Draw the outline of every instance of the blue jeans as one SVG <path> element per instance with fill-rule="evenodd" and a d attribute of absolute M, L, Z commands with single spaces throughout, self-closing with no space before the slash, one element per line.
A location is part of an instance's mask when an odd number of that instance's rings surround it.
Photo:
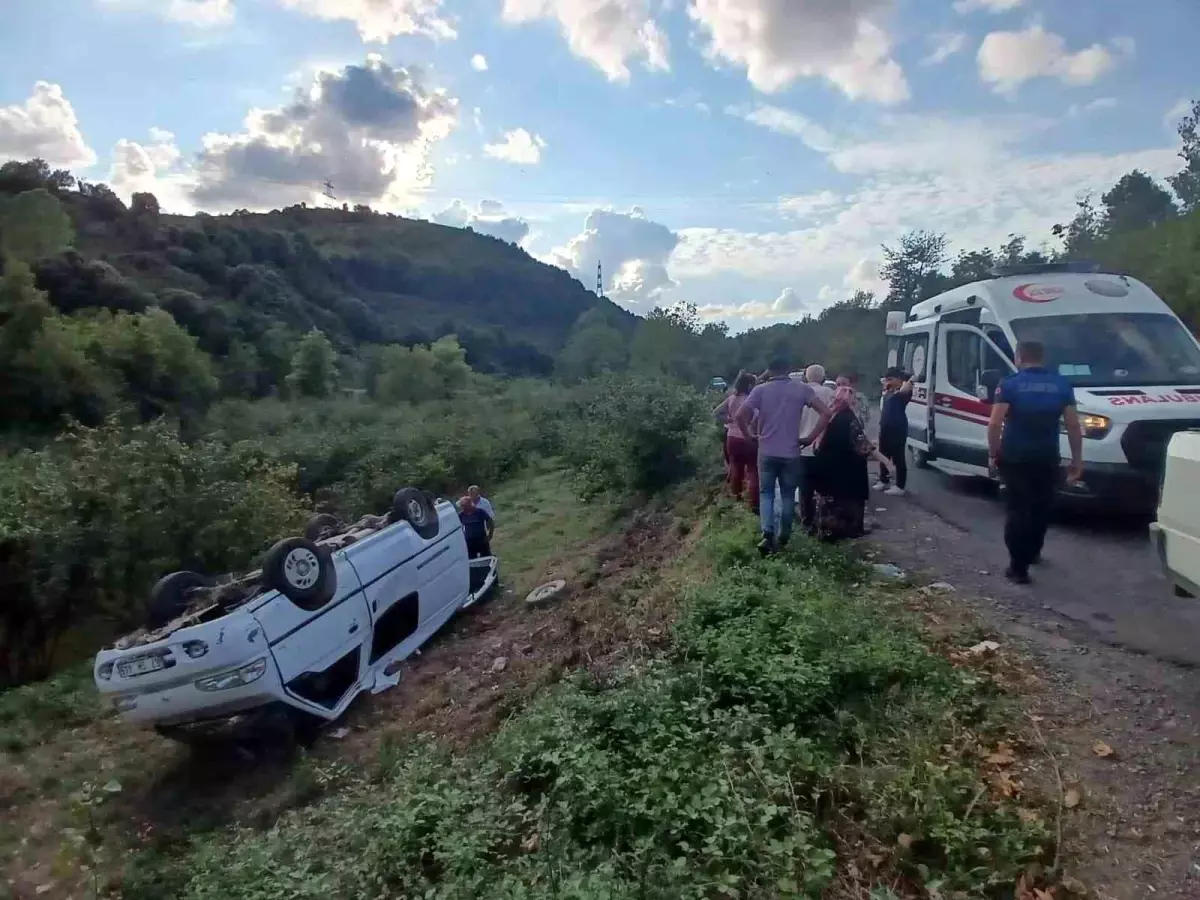
<path fill-rule="evenodd" d="M 775 502 L 777 485 L 780 497 L 780 518 L 779 537 L 784 540 L 791 535 L 795 511 L 795 499 L 798 482 L 799 458 L 764 456 L 760 456 L 758 461 L 760 484 L 760 518 L 762 531 L 767 534 L 775 534 Z"/>

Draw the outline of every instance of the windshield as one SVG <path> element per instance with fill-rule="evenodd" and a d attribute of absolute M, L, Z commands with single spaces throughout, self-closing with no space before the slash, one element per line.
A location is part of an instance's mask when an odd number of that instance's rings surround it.
<path fill-rule="evenodd" d="M 1011 322 L 1017 341 L 1036 341 L 1043 344 L 1046 354 L 1046 366 L 1069 379 L 1074 385 L 1083 387 L 1177 385 L 1200 385 L 1200 348 L 1178 320 L 1171 315 L 1159 313 L 1101 313 L 1016 319 Z"/>

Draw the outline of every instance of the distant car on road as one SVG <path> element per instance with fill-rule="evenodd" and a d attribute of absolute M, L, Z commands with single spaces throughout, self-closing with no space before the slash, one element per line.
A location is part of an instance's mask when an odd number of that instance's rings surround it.
<path fill-rule="evenodd" d="M 724 378 L 718 376 L 711 379 L 709 383 L 709 389 L 712 390 L 724 392 L 728 390 L 728 385 Z"/>
<path fill-rule="evenodd" d="M 396 492 L 390 513 L 346 525 L 327 513 L 313 517 L 303 536 L 281 540 L 267 553 L 261 570 L 212 580 L 193 572 L 176 572 L 161 579 L 152 591 L 145 627 L 97 654 L 93 674 L 99 692 L 110 698 L 123 719 L 184 741 L 225 736 L 234 737 L 293 730 L 298 721 L 330 721 L 339 717 L 362 691 L 378 693 L 399 683 L 398 664 L 419 648 L 458 611 L 472 605 L 493 587 L 498 569 L 495 556 L 470 560 L 455 505 L 414 487 Z"/>
<path fill-rule="evenodd" d="M 1200 430 L 1175 433 L 1168 443 L 1165 466 L 1162 478 L 1157 519 L 1151 526 L 1151 538 L 1166 576 L 1173 583 L 1177 596 L 1193 597 L 1200 594 L 1200 505 L 1196 502 L 1200 494 Z"/>

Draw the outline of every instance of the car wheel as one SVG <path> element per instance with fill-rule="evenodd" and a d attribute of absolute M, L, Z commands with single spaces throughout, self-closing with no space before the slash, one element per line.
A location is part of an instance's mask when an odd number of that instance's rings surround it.
<path fill-rule="evenodd" d="M 406 521 L 422 539 L 429 540 L 438 535 L 440 526 L 436 506 L 429 493 L 415 488 L 402 488 L 394 495 L 391 513 L 392 522 Z"/>
<path fill-rule="evenodd" d="M 326 513 L 322 513 L 313 516 L 306 525 L 304 531 L 304 538 L 315 542 L 323 538 L 337 533 L 343 526 L 342 521 L 334 515 Z"/>
<path fill-rule="evenodd" d="M 306 538 L 294 537 L 279 541 L 267 553 L 263 567 L 263 580 L 267 587 L 278 591 L 300 608 L 309 611 L 320 609 L 333 598 L 337 588 L 336 570 L 329 550 Z"/>
<path fill-rule="evenodd" d="M 192 592 L 196 589 L 208 586 L 208 581 L 203 575 L 190 571 L 180 571 L 164 576 L 152 587 L 146 618 L 146 627 L 152 630 L 161 628 L 185 613 L 188 608 Z"/>
<path fill-rule="evenodd" d="M 929 468 L 929 457 L 927 451 L 914 448 L 910 448 L 910 453 L 913 467 L 917 469 L 925 469 Z"/>

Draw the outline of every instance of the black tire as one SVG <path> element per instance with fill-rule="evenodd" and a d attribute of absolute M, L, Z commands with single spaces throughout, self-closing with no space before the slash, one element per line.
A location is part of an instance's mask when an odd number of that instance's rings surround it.
<path fill-rule="evenodd" d="M 155 630 L 163 627 L 186 612 L 190 602 L 190 594 L 194 589 L 208 586 L 208 580 L 200 574 L 190 571 L 178 571 L 162 577 L 152 588 L 146 616 L 146 628 Z"/>
<path fill-rule="evenodd" d="M 294 537 L 281 540 L 269 550 L 264 561 L 262 572 L 263 583 L 269 588 L 280 592 L 301 609 L 308 611 L 314 611 L 323 607 L 333 598 L 337 589 L 337 578 L 335 566 L 330 551 L 306 538 Z"/>
<path fill-rule="evenodd" d="M 334 534 L 343 527 L 342 521 L 336 516 L 326 513 L 321 513 L 311 517 L 304 529 L 304 538 L 315 542 L 329 535 Z"/>
<path fill-rule="evenodd" d="M 391 513 L 392 522 L 406 521 L 422 539 L 429 540 L 437 536 L 440 528 L 436 504 L 429 493 L 415 488 L 402 488 L 394 495 Z"/>
<path fill-rule="evenodd" d="M 1194 595 L 1186 589 L 1176 584 L 1173 589 L 1174 596 L 1178 598 L 1189 599 L 1193 599 Z"/>

